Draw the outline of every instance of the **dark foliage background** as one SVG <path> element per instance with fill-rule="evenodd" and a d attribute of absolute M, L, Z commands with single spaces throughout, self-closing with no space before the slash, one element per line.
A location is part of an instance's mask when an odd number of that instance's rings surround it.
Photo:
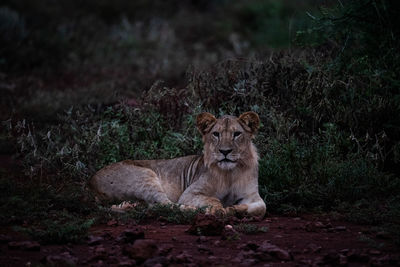
<path fill-rule="evenodd" d="M 230 1 L 221 0 L 209 1 L 46 1 L 4 0 L 0 6 L 0 69 L 1 117 L 0 151 L 2 155 L 11 155 L 22 167 L 22 173 L 2 165 L 0 186 L 5 193 L 0 196 L 0 221 L 6 225 L 21 225 L 29 221 L 32 226 L 25 230 L 48 242 L 77 242 L 95 221 L 108 216 L 106 209 L 94 203 L 86 182 L 96 170 L 110 163 L 125 159 L 171 158 L 201 152 L 201 139 L 195 128 L 195 117 L 199 112 L 208 111 L 217 115 L 228 114 L 238 115 L 247 110 L 254 110 L 261 116 L 262 126 L 255 141 L 260 153 L 260 192 L 271 213 L 295 214 L 306 212 L 330 213 L 361 223 L 374 224 L 399 240 L 400 188 L 400 118 L 399 3 L 393 0 L 321 1 L 282 1 L 272 0 Z M 146 215 L 138 210 L 133 216 L 137 219 Z M 42 220 L 44 214 L 51 214 L 51 219 Z"/>

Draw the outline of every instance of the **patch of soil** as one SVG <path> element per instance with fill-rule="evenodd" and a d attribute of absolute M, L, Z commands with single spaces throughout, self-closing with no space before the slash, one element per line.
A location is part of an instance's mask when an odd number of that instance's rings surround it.
<path fill-rule="evenodd" d="M 53 245 L 41 245 L 17 233 L 4 229 L 0 233 L 0 266 L 23 266 L 40 263 L 48 265 L 111 266 L 202 266 L 207 265 L 258 266 L 270 265 L 275 266 L 293 266 L 304 265 L 395 266 L 400 264 L 398 248 L 386 240 L 376 239 L 367 228 L 349 223 L 311 216 L 302 217 L 270 217 L 259 221 L 235 220 L 234 224 L 243 223 L 252 224 L 269 230 L 250 234 L 236 231 L 229 222 L 224 222 L 224 228 L 209 232 L 211 235 L 201 235 L 208 232 L 192 231 L 197 228 L 210 230 L 212 225 L 220 227 L 220 221 L 214 217 L 198 218 L 193 225 L 171 225 L 156 221 L 142 225 L 112 221 L 106 224 L 96 226 L 91 229 L 89 239 L 81 244 Z M 210 227 L 206 226 L 208 222 Z M 365 242 L 369 240 L 374 242 Z"/>

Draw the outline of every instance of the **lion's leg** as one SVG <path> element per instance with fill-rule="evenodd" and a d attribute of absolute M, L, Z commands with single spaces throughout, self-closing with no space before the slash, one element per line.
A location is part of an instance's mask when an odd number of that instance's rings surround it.
<path fill-rule="evenodd" d="M 194 190 L 187 189 L 181 196 L 178 201 L 179 202 L 177 203 L 185 206 L 194 207 L 198 208 L 207 207 L 207 213 L 218 214 L 225 214 L 227 213 L 223 206 L 221 202 L 218 198 L 208 196 L 199 192 L 197 192 Z"/>
<path fill-rule="evenodd" d="M 163 189 L 159 178 L 155 172 L 148 168 L 140 167 L 131 164 L 127 164 L 123 162 L 119 162 L 106 167 L 99 171 L 92 179 L 91 183 L 94 189 L 103 196 L 107 198 L 121 200 L 140 199 L 145 201 L 148 203 L 161 203 L 166 204 L 171 203 Z"/>
<path fill-rule="evenodd" d="M 266 211 L 266 207 L 265 203 L 261 198 L 258 193 L 253 196 L 254 197 L 245 198 L 237 205 L 232 206 L 237 210 L 237 211 L 241 213 L 246 209 L 246 213 L 252 216 L 259 216 L 263 217 L 264 216 Z"/>
<path fill-rule="evenodd" d="M 214 197 L 209 197 L 204 195 L 198 194 L 185 194 L 185 193 L 178 199 L 178 204 L 189 206 L 197 207 L 199 207 L 197 208 L 209 206 L 207 207 L 223 208 L 223 206 L 219 199 L 218 199 Z"/>

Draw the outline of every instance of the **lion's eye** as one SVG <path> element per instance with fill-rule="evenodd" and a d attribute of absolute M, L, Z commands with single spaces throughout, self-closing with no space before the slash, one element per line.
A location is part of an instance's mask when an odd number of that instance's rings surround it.
<path fill-rule="evenodd" d="M 242 132 L 237 131 L 235 132 L 234 132 L 233 136 L 236 137 L 240 136 L 242 133 Z"/>
<path fill-rule="evenodd" d="M 214 132 L 212 133 L 215 137 L 219 137 L 219 132 Z"/>

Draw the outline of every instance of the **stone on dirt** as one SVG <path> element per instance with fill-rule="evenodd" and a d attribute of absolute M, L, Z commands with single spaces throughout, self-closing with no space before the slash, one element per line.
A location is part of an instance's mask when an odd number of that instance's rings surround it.
<path fill-rule="evenodd" d="M 127 267 L 134 266 L 136 265 L 136 261 L 134 260 L 129 259 L 125 259 L 125 260 L 119 262 L 118 265 L 120 267 Z"/>
<path fill-rule="evenodd" d="M 108 227 L 109 226 L 117 226 L 118 224 L 119 223 L 115 220 L 113 219 L 107 222 Z"/>
<path fill-rule="evenodd" d="M 0 243 L 7 243 L 11 241 L 12 239 L 10 236 L 2 234 L 0 234 Z"/>
<path fill-rule="evenodd" d="M 205 245 L 198 245 L 197 248 L 200 253 L 204 253 L 209 255 L 213 255 L 213 254 L 212 250 Z"/>
<path fill-rule="evenodd" d="M 182 263 L 192 263 L 193 261 L 192 255 L 191 257 L 186 251 L 184 251 L 174 257 L 172 257 L 172 261 L 175 263 L 181 264 Z"/>
<path fill-rule="evenodd" d="M 367 255 L 364 251 L 354 250 L 350 250 L 347 254 L 348 260 L 351 262 L 360 262 L 365 263 L 369 261 L 370 259 L 369 255 Z"/>
<path fill-rule="evenodd" d="M 123 248 L 123 252 L 131 258 L 135 260 L 139 263 L 143 262 L 148 259 L 154 257 L 158 252 L 158 247 L 155 242 L 154 240 L 148 240 L 140 239 L 135 241 L 133 245 L 128 245 Z"/>
<path fill-rule="evenodd" d="M 204 236 L 199 236 L 199 238 L 195 241 L 198 243 L 203 243 L 208 241 L 206 237 Z"/>
<path fill-rule="evenodd" d="M 104 240 L 103 237 L 99 236 L 89 236 L 87 243 L 89 246 L 93 246 L 98 245 Z"/>
<path fill-rule="evenodd" d="M 322 248 L 322 247 L 316 244 L 312 243 L 310 243 L 307 247 L 304 252 L 318 253 L 321 252 Z"/>
<path fill-rule="evenodd" d="M 146 260 L 143 265 L 145 267 L 165 266 L 167 266 L 169 265 L 169 261 L 166 257 L 162 256 L 158 256 Z"/>
<path fill-rule="evenodd" d="M 90 261 L 107 260 L 109 259 L 109 256 L 107 251 L 104 247 L 100 245 L 101 246 L 99 246 L 95 248 L 93 257 L 88 260 Z"/>
<path fill-rule="evenodd" d="M 231 225 L 225 225 L 225 226 L 221 234 L 221 239 L 224 240 L 236 240 L 240 239 L 240 233 L 234 229 Z"/>
<path fill-rule="evenodd" d="M 266 253 L 280 260 L 287 261 L 291 261 L 293 257 L 292 256 L 287 250 L 282 249 L 277 246 L 272 244 L 268 241 L 264 241 L 261 246 L 257 249 L 257 251 L 262 253 Z"/>
<path fill-rule="evenodd" d="M 144 239 L 145 237 L 145 236 L 144 232 L 139 229 L 127 229 L 126 231 L 125 229 L 117 239 L 117 241 L 121 241 L 125 243 L 132 243 L 139 239 Z"/>
<path fill-rule="evenodd" d="M 69 253 L 71 252 L 66 252 L 56 255 L 49 255 L 44 259 L 44 263 L 47 265 L 56 266 L 73 266 L 77 265 L 78 261 L 78 259 L 74 256 Z"/>
<path fill-rule="evenodd" d="M 210 236 L 221 235 L 224 229 L 225 224 L 222 220 L 213 215 L 209 214 L 198 214 L 193 222 L 191 226 L 187 231 L 188 233 L 196 235 Z"/>

